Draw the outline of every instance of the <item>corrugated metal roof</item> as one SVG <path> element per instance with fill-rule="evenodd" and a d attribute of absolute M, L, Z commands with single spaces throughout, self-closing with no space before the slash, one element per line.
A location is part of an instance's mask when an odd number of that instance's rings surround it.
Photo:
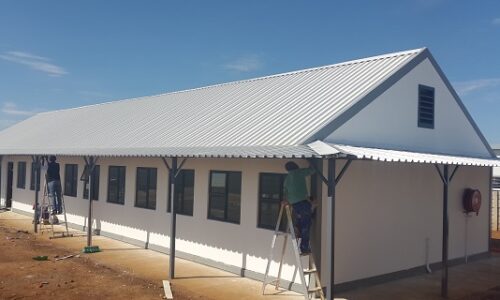
<path fill-rule="evenodd" d="M 425 49 L 416 49 L 316 68 L 184 91 L 64 110 L 42 113 L 0 132 L 0 154 L 23 153 L 38 154 L 135 155 L 163 155 L 167 153 L 181 154 L 174 149 L 182 149 L 183 153 L 196 153 L 195 149 L 205 149 L 214 156 L 232 155 L 232 149 L 239 149 L 234 153 L 246 153 L 251 156 L 254 149 L 267 149 L 272 156 L 276 147 L 287 146 L 286 155 L 296 150 L 299 157 L 305 150 L 298 146 L 376 87 L 388 77 L 409 62 Z"/>
<path fill-rule="evenodd" d="M 500 160 L 445 155 L 439 154 L 421 153 L 406 151 L 402 151 L 361 147 L 327 143 L 321 141 L 317 141 L 310 144 L 309 145 L 316 153 L 322 156 L 326 156 L 330 155 L 335 156 L 353 156 L 358 159 L 365 159 L 382 161 L 397 162 L 421 163 L 438 164 L 459 165 L 482 166 L 492 167 L 496 166 L 500 166 Z"/>
<path fill-rule="evenodd" d="M 41 150 L 34 150 L 40 155 L 45 155 L 80 156 L 102 156 L 106 157 L 125 156 L 157 157 L 208 158 L 212 157 L 231 158 L 305 158 L 320 157 L 316 152 L 306 145 L 298 145 L 296 146 L 256 146 L 234 147 L 182 147 L 160 148 L 68 148 L 48 148 Z M 19 149 L 8 149 L 2 154 L 9 155 L 32 155 L 33 150 Z"/>

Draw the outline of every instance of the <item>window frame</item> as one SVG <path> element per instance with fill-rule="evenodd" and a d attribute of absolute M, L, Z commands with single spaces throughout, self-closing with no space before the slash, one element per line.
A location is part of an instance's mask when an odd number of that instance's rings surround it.
<path fill-rule="evenodd" d="M 241 224 L 241 201 L 242 189 L 243 175 L 241 171 L 228 171 L 214 170 L 210 170 L 209 177 L 208 195 L 209 197 L 208 206 L 207 219 L 235 224 Z M 210 212 L 211 212 L 212 201 L 213 201 L 211 192 L 212 188 L 212 175 L 215 173 L 222 173 L 226 175 L 225 182 L 225 190 L 224 213 L 224 218 L 219 218 L 211 216 Z M 240 211 L 238 221 L 234 221 L 229 219 L 228 214 L 229 208 L 228 210 L 229 204 L 229 186 L 228 188 L 229 176 L 231 174 L 239 174 L 240 178 L 239 183 L 239 207 Z"/>
<path fill-rule="evenodd" d="M 186 212 L 185 208 L 184 210 L 184 205 L 186 201 L 185 198 L 185 181 L 183 178 L 183 187 L 182 185 L 183 190 L 182 197 L 183 198 L 178 201 L 182 204 L 182 209 L 179 210 L 179 206 L 176 206 L 177 210 L 176 209 L 176 214 L 179 214 L 187 216 L 193 216 L 194 214 L 194 205 L 195 201 L 194 197 L 195 177 L 195 170 L 193 169 L 184 169 L 180 170 L 175 179 L 177 181 L 173 184 L 175 184 L 174 197 L 174 201 L 177 201 L 177 199 L 179 188 L 177 180 L 181 175 L 184 176 L 186 175 L 186 171 L 192 173 L 193 181 L 193 192 L 192 199 L 193 197 L 192 209 L 190 212 Z M 171 203 L 170 200 L 167 204 L 167 213 L 171 213 L 172 209 L 171 208 Z M 178 204 L 178 202 L 175 203 Z M 170 189 L 170 184 L 169 187 Z"/>
<path fill-rule="evenodd" d="M 109 203 L 123 205 L 125 204 L 126 184 L 126 166 L 109 165 L 108 168 L 107 195 L 106 202 Z M 111 170 L 112 168 L 116 168 L 118 173 L 117 179 L 116 190 L 116 200 L 110 200 L 111 174 Z M 122 198 L 120 198 L 120 194 L 121 186 L 123 186 L 123 194 Z M 121 171 L 123 171 L 123 182 L 121 181 L 122 175 L 121 177 L 122 173 Z"/>
<path fill-rule="evenodd" d="M 64 183 L 64 196 L 77 197 L 78 193 L 78 164 L 65 164 Z M 71 172 L 72 178 L 68 178 L 68 177 Z M 70 185 L 68 190 L 68 180 Z M 72 169 L 72 171 L 68 172 L 69 169 Z"/>
<path fill-rule="evenodd" d="M 92 183 L 92 200 L 94 201 L 98 201 L 99 199 L 99 195 L 100 183 L 99 185 L 100 177 L 100 165 L 95 165 L 93 170 L 92 173 L 91 179 Z M 83 196 L 82 194 L 83 199 L 89 200 L 88 199 L 88 181 L 85 176 L 84 176 L 85 178 L 81 181 L 83 181 Z M 87 170 L 87 166 L 86 166 L 82 175 L 84 175 L 88 172 Z"/>
<path fill-rule="evenodd" d="M 26 162 L 24 161 L 18 161 L 17 164 L 17 178 L 16 187 L 19 189 L 26 189 Z M 20 167 L 23 166 L 22 168 Z M 22 169 L 22 173 L 21 171 Z"/>
<path fill-rule="evenodd" d="M 157 194 L 158 187 L 157 183 L 158 179 L 158 175 L 157 168 L 151 167 L 137 167 L 136 170 L 136 186 L 135 201 L 134 206 L 138 208 L 142 208 L 152 210 L 156 210 Z M 138 204 L 139 182 L 139 170 L 146 170 L 147 172 L 146 185 L 147 185 L 146 196 L 146 206 L 139 206 Z M 155 192 L 154 195 L 154 207 L 150 207 L 150 196 L 151 182 L 152 184 L 151 177 L 152 171 L 154 171 L 155 175 L 154 188 Z"/>
<path fill-rule="evenodd" d="M 279 207 L 281 205 L 281 201 L 284 197 L 284 182 L 287 175 L 286 173 L 260 172 L 259 176 L 258 201 L 257 227 L 258 228 L 262 229 L 275 230 L 275 225 L 269 226 L 265 226 L 261 224 L 261 217 L 262 197 L 262 176 L 265 175 L 280 176 L 281 181 L 280 183 L 281 187 L 280 192 L 280 198 L 277 203 Z M 286 218 L 282 218 L 282 224 L 280 224 L 280 230 L 284 230 L 286 225 Z M 274 202 L 272 201 L 266 200 L 268 201 L 263 201 L 266 202 L 270 203 Z M 277 214 L 276 219 L 277 219 L 279 215 L 278 216 Z M 278 214 L 279 214 L 279 208 L 278 210 Z"/>
<path fill-rule="evenodd" d="M 435 129 L 435 89 L 436 88 L 420 84 L 418 86 L 418 94 L 417 117 L 417 124 L 419 128 L 431 129 Z M 432 112 L 426 112 L 422 110 L 429 110 L 430 108 L 422 107 L 430 103 L 428 97 L 423 95 L 424 92 L 432 92 Z M 430 123 L 428 120 L 422 120 L 424 119 L 423 114 L 432 114 L 432 119 Z M 427 100 L 423 100 L 422 98 L 427 98 Z M 424 117 L 427 119 L 429 117 Z"/>

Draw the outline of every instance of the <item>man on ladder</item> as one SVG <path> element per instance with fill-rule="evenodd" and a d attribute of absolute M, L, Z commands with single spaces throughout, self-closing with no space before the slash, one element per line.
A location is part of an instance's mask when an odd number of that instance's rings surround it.
<path fill-rule="evenodd" d="M 290 161 L 285 164 L 285 167 L 288 172 L 284 182 L 285 198 L 282 204 L 286 205 L 290 204 L 293 208 L 293 212 L 295 220 L 295 225 L 298 229 L 301 240 L 300 247 L 300 252 L 303 254 L 307 254 L 311 252 L 309 240 L 312 212 L 312 207 L 311 203 L 308 199 L 309 199 L 306 182 L 306 177 L 315 173 L 315 170 L 311 168 L 301 168 L 294 162 Z"/>
<path fill-rule="evenodd" d="M 60 165 L 56 162 L 56 158 L 53 154 L 49 157 L 49 161 L 46 175 L 47 185 L 49 197 L 51 200 L 52 210 L 51 214 L 54 215 L 61 214 L 62 212 L 61 188 L 60 175 Z"/>
<path fill-rule="evenodd" d="M 288 162 L 285 166 L 288 172 L 284 182 L 285 197 L 282 201 L 273 237 L 269 256 L 263 281 L 262 292 L 264 295 L 266 285 L 270 283 L 274 284 L 276 289 L 280 287 L 281 274 L 287 241 L 289 236 L 291 242 L 301 282 L 301 289 L 305 300 L 309 300 L 315 298 L 316 293 L 321 300 L 325 299 L 322 288 L 318 270 L 309 244 L 309 233 L 311 225 L 312 209 L 312 204 L 308 199 L 308 195 L 306 181 L 306 177 L 315 173 L 315 169 L 310 168 L 300 169 L 296 163 L 292 162 Z M 282 252 L 279 261 L 279 265 L 277 279 L 271 282 L 268 282 L 269 273 L 275 247 L 278 236 L 284 236 Z M 300 250 L 299 248 L 292 219 L 290 206 L 292 206 L 295 219 L 295 225 L 298 229 L 300 236 Z M 284 216 L 287 221 L 287 229 L 283 232 L 280 231 L 280 225 Z M 308 257 L 309 268 L 304 268 L 300 257 Z M 309 275 L 309 283 L 306 282 L 306 275 Z"/>

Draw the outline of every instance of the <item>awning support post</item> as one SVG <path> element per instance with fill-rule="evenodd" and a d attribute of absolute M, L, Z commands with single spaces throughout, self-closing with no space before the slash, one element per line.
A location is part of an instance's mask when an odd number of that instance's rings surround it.
<path fill-rule="evenodd" d="M 448 298 L 448 257 L 449 235 L 449 227 L 448 204 L 448 193 L 449 185 L 459 167 L 460 166 L 456 166 L 452 172 L 450 177 L 449 172 L 449 166 L 444 164 L 442 173 L 437 163 L 435 166 L 441 179 L 443 183 L 443 221 L 442 228 L 443 232 L 442 245 L 442 265 L 441 292 L 441 297 Z"/>
<path fill-rule="evenodd" d="M 38 231 L 38 222 L 39 214 L 38 216 L 39 208 L 39 189 L 40 181 L 39 183 L 40 175 L 40 156 L 36 155 L 32 155 L 32 161 L 34 165 L 35 171 L 35 196 L 34 217 L 34 222 L 33 220 L 34 228 L 34 232 L 37 233 Z"/>
<path fill-rule="evenodd" d="M 84 157 L 85 165 L 87 172 L 88 193 L 89 207 L 88 211 L 87 238 L 87 247 L 91 247 L 92 245 L 92 174 L 96 165 L 97 160 L 98 159 L 92 156 L 88 156 L 90 157 Z"/>
<path fill-rule="evenodd" d="M 326 252 L 327 269 L 326 273 L 329 277 L 327 280 L 326 299 L 334 299 L 334 286 L 335 278 L 334 274 L 335 260 L 335 217 L 336 209 L 335 205 L 336 197 L 336 188 L 340 181 L 352 162 L 352 159 L 348 159 L 346 163 L 343 167 L 338 176 L 336 176 L 336 158 L 333 157 L 328 159 L 328 177 L 327 181 L 328 191 L 328 203 L 329 207 L 327 210 L 328 214 L 327 215 L 327 239 L 330 239 L 327 243 L 327 254 Z"/>
<path fill-rule="evenodd" d="M 170 168 L 168 168 L 168 164 L 164 158 L 164 162 L 169 170 L 169 178 L 170 188 L 169 199 L 171 210 L 171 216 L 170 237 L 169 270 L 169 278 L 174 280 L 175 272 L 175 251 L 176 229 L 176 218 L 175 195 L 175 178 L 177 174 L 177 157 L 172 157 L 172 164 Z"/>
<path fill-rule="evenodd" d="M 3 164 L 2 165 L 3 157 L 4 156 L 0 155 L 0 209 L 1 207 L 2 191 L 2 170 L 3 172 L 2 168 Z"/>

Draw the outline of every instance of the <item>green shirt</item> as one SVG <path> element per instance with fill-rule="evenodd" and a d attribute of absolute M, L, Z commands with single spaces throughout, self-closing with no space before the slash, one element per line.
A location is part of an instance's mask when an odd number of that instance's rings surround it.
<path fill-rule="evenodd" d="M 297 169 L 289 172 L 286 177 L 284 183 L 285 194 L 289 203 L 294 204 L 308 198 L 308 194 L 306 182 L 306 177 L 316 172 L 311 168 L 304 168 L 302 169 Z"/>

